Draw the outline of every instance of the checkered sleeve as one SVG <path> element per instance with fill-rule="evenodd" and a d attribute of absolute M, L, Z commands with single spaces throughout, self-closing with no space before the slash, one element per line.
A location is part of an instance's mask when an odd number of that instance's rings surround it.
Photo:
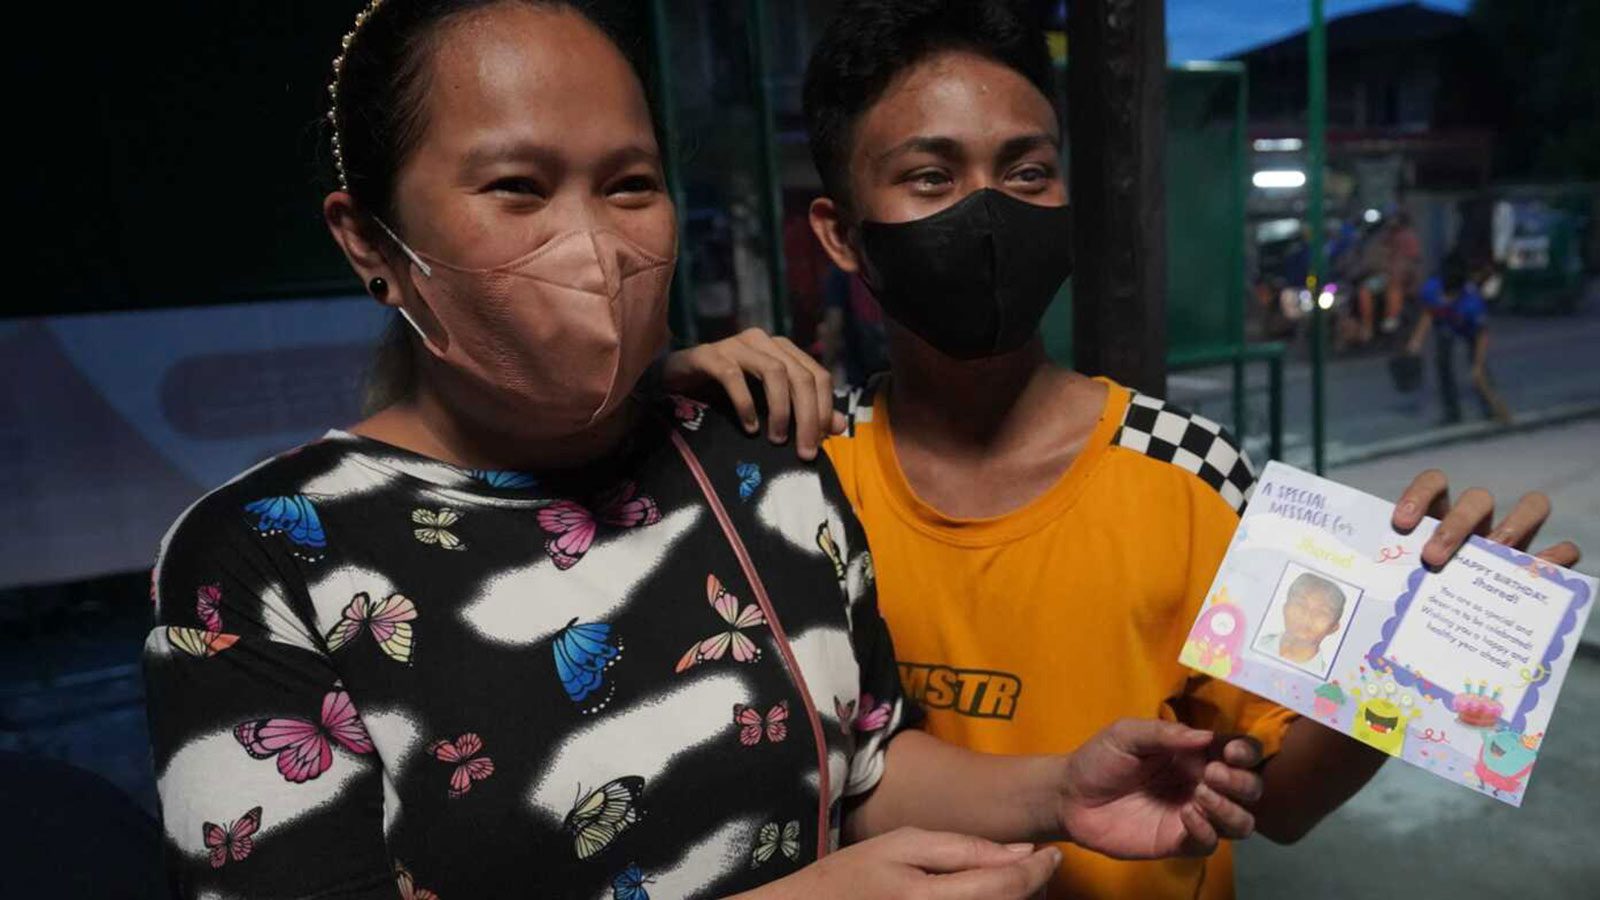
<path fill-rule="evenodd" d="M 1156 398 L 1134 392 L 1114 443 L 1193 473 L 1213 489 L 1237 512 L 1242 512 L 1254 487 L 1255 474 L 1243 449 L 1228 431 L 1207 418 L 1190 413 Z"/>
<path fill-rule="evenodd" d="M 855 437 L 860 424 L 872 423 L 875 401 L 882 381 L 881 377 L 874 377 L 864 386 L 840 386 L 835 388 L 834 409 L 846 417 L 845 437 Z"/>

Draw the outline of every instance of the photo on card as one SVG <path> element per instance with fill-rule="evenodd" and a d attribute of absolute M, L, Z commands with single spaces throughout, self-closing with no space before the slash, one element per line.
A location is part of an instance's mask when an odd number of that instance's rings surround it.
<path fill-rule="evenodd" d="M 1362 596 L 1362 589 L 1349 582 L 1295 561 L 1289 561 L 1285 565 L 1267 610 L 1251 643 L 1255 653 L 1323 680 L 1327 678 L 1339 654 Z"/>

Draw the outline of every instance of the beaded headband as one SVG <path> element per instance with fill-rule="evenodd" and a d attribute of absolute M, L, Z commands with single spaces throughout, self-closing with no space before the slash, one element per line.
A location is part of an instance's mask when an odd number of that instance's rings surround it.
<path fill-rule="evenodd" d="M 352 45 L 363 26 L 374 16 L 387 0 L 372 0 L 356 17 L 353 27 L 342 39 L 340 52 L 332 64 L 332 79 L 328 86 L 330 97 L 330 108 L 327 115 L 331 128 L 331 147 L 340 189 L 349 191 L 349 179 L 344 165 L 338 119 L 339 88 L 345 63 Z"/>

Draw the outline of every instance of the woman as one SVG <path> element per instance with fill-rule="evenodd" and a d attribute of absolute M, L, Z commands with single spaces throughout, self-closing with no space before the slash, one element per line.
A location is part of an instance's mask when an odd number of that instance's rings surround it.
<path fill-rule="evenodd" d="M 1070 755 L 1000 758 L 955 749 L 913 730 L 873 591 L 865 540 L 829 468 L 806 468 L 697 402 L 638 398 L 635 383 L 665 342 L 664 308 L 677 235 L 642 86 L 615 43 L 572 3 L 525 0 L 377 0 L 362 13 L 335 66 L 331 120 L 340 187 L 324 201 L 329 229 L 372 294 L 413 326 L 388 405 L 364 422 L 254 468 L 195 504 L 167 535 L 154 575 L 158 621 L 146 648 L 152 733 L 172 871 L 183 895 L 271 897 L 707 896 L 1024 897 L 1039 887 L 1059 860 L 1059 850 L 905 829 L 912 825 L 1009 841 L 1071 840 L 1114 855 L 1208 853 L 1220 837 L 1247 835 L 1256 775 L 1206 759 L 1212 734 L 1158 722 L 1119 722 Z"/>

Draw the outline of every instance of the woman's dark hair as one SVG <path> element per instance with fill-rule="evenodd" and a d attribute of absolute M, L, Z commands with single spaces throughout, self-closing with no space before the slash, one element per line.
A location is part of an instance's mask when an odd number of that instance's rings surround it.
<path fill-rule="evenodd" d="M 360 13 L 335 62 L 327 120 L 334 178 L 339 187 L 349 192 L 362 212 L 394 224 L 393 203 L 396 176 L 426 130 L 424 115 L 430 61 L 444 27 L 466 16 L 507 3 L 578 12 L 606 34 L 641 75 L 641 83 L 649 84 L 630 43 L 620 39 L 601 10 L 582 0 L 375 0 Z M 411 334 L 398 315 L 394 316 L 380 342 L 368 375 L 366 407 L 374 411 L 411 396 L 417 384 Z"/>
<path fill-rule="evenodd" d="M 1018 72 L 1054 102 L 1056 95 L 1054 71 L 1047 42 L 1039 21 L 1019 0 L 844 0 L 813 51 L 806 73 L 804 103 L 812 155 L 827 194 L 848 206 L 848 163 L 853 148 L 857 119 L 880 98 L 895 76 L 941 51 L 965 50 L 987 57 Z"/>

